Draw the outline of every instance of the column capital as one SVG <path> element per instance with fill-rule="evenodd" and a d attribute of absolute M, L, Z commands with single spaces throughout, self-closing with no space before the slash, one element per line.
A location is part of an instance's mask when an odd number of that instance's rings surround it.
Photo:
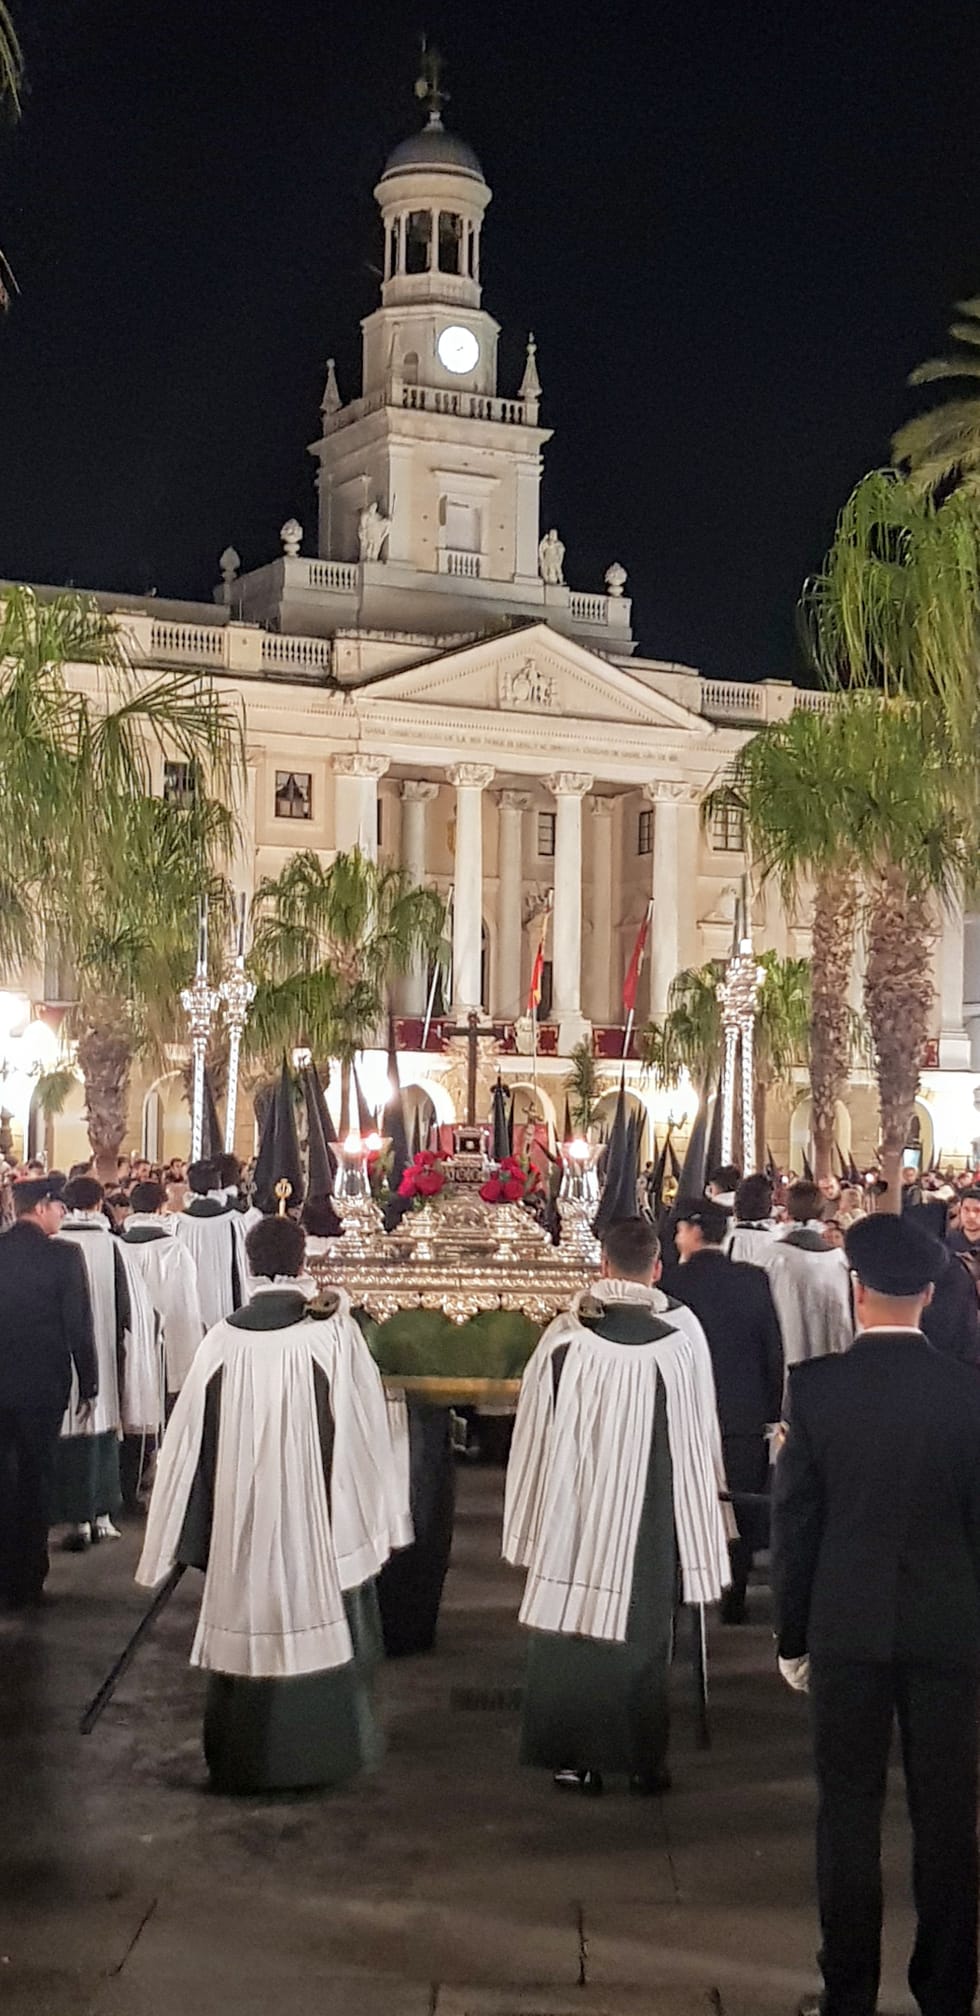
<path fill-rule="evenodd" d="M 439 786 L 437 781 L 406 779 L 401 782 L 400 790 L 402 799 L 407 802 L 426 803 L 435 799 L 438 794 Z"/>
<path fill-rule="evenodd" d="M 472 789 L 483 790 L 492 783 L 495 773 L 493 766 L 470 762 L 463 762 L 450 767 L 446 773 L 449 782 L 457 789 Z"/>
<path fill-rule="evenodd" d="M 563 771 L 547 777 L 543 780 L 547 789 L 556 797 L 564 797 L 583 798 L 592 788 L 594 778 L 588 774 Z"/>
<path fill-rule="evenodd" d="M 498 794 L 498 804 L 501 810 L 522 813 L 529 809 L 531 802 L 531 796 L 529 792 L 509 788 L 500 790 Z"/>
<path fill-rule="evenodd" d="M 699 785 L 677 780 L 655 780 L 643 785 L 643 796 L 653 804 L 697 805 L 702 797 L 702 791 Z"/>
<path fill-rule="evenodd" d="M 390 767 L 390 759 L 382 755 L 359 752 L 333 754 L 331 761 L 335 774 L 368 779 L 379 779 L 385 775 Z"/>
<path fill-rule="evenodd" d="M 591 813 L 599 818 L 611 819 L 616 801 L 612 796 L 593 795 L 589 800 Z"/>

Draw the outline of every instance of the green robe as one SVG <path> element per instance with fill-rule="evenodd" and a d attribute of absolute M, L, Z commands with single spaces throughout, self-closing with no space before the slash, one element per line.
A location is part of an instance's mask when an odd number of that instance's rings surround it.
<path fill-rule="evenodd" d="M 637 1540 L 625 1642 L 608 1642 L 568 1634 L 532 1631 L 529 1645 L 520 1752 L 521 1762 L 550 1769 L 652 1776 L 664 1769 L 669 1733 L 668 1687 L 677 1585 L 672 1469 L 663 1382 L 658 1379 L 651 1450 Z M 597 1318 L 583 1319 L 598 1335 L 624 1345 L 649 1343 L 665 1328 L 653 1311 L 641 1304 L 616 1303 Z M 556 1397 L 566 1348 L 558 1344 L 552 1363 Z"/>
<path fill-rule="evenodd" d="M 222 1793 L 249 1795 L 335 1786 L 380 1763 L 384 1745 L 370 1704 L 373 1676 L 383 1652 L 375 1582 L 371 1580 L 343 1597 L 354 1650 L 349 1664 L 314 1674 L 272 1679 L 209 1672 L 204 1717 L 204 1751 L 212 1787 Z M 189 1566 L 207 1569 L 221 1401 L 221 1371 L 208 1384 L 200 1459 L 182 1529 L 178 1559 Z M 228 1319 L 233 1326 L 255 1331 L 280 1329 L 305 1319 L 305 1304 L 294 1290 L 263 1295 Z M 314 1367 L 319 1436 L 329 1504 L 332 1468 L 333 1424 L 328 1379 L 320 1367 Z"/>

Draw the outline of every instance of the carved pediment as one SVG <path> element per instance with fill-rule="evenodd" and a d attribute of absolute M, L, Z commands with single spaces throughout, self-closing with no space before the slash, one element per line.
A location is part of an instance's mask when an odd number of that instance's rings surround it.
<path fill-rule="evenodd" d="M 518 636 L 504 634 L 447 652 L 416 666 L 373 679 L 369 687 L 360 689 L 365 698 L 471 710 L 554 716 L 637 728 L 670 729 L 702 738 L 712 733 L 711 723 L 666 695 L 657 692 L 624 669 L 543 625 L 533 625 Z"/>

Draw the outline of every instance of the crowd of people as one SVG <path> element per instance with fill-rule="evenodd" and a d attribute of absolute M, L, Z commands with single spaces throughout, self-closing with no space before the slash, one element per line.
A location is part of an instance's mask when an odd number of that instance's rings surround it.
<path fill-rule="evenodd" d="M 668 1791 L 669 1671 L 677 1604 L 716 1605 L 726 1628 L 746 1622 L 754 1557 L 769 1547 L 780 1671 L 794 1689 L 810 1690 L 820 1799 L 818 1887 L 823 1934 L 824 2016 L 874 2016 L 881 1932 L 880 1833 L 889 1733 L 898 1714 L 915 1841 L 919 1935 L 909 1980 L 925 2016 L 968 2016 L 976 1981 L 977 1700 L 980 1665 L 980 1183 L 908 1184 L 901 1217 L 873 1209 L 872 1186 L 773 1180 L 721 1167 L 697 1197 L 677 1197 L 658 1228 L 644 1212 L 605 1228 L 600 1278 L 545 1330 L 523 1374 L 504 1491 L 503 1555 L 527 1574 L 520 1616 L 529 1633 L 520 1756 L 564 1788 L 598 1797 L 620 1776 L 638 1797 Z M 108 1195 L 87 1165 L 63 1178 L 27 1167 L 9 1181 L 13 1223 L 0 1239 L 0 1604 L 21 1611 L 42 1603 L 52 1522 L 79 1551 L 113 1535 L 121 1504 L 147 1513 L 138 1580 L 151 1590 L 190 1566 L 205 1576 L 192 1660 L 209 1674 L 203 1745 L 213 1785 L 229 1794 L 335 1785 L 380 1759 L 370 1682 L 382 1648 L 376 1582 L 393 1555 L 422 1548 L 410 1408 L 384 1385 L 343 1292 L 319 1292 L 306 1270 L 308 1247 L 326 1255 L 341 1228 L 326 1198 L 305 1206 L 306 1221 L 258 1213 L 234 1157 L 160 1169 L 128 1163 Z"/>

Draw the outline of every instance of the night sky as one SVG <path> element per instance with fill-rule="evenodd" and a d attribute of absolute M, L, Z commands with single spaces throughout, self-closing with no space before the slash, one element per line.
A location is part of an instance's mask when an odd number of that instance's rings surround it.
<path fill-rule="evenodd" d="M 853 481 L 887 456 L 890 433 L 911 409 L 907 371 L 942 346 L 953 300 L 980 290 L 980 11 L 973 0 L 796 5 L 790 0 L 594 7 L 378 0 L 332 6 L 325 0 L 12 0 L 30 69 L 23 121 L 0 139 L 0 238 L 22 292 L 0 327 L 0 576 L 206 598 L 229 541 L 250 567 L 277 555 L 279 524 L 295 512 L 314 551 L 313 439 L 327 355 L 335 352 L 344 397 L 358 391 L 359 317 L 375 304 L 380 237 L 371 189 L 390 146 L 420 122 L 412 95 L 420 26 L 445 51 L 451 100 L 446 119 L 476 147 L 494 194 L 484 236 L 484 303 L 502 323 L 501 390 L 517 389 L 528 327 L 537 333 L 546 422 L 557 431 L 546 453 L 543 518 L 561 529 L 572 586 L 597 589 L 613 557 L 627 565 L 642 648 L 724 677 L 785 676 L 795 663 L 794 603 Z"/>

